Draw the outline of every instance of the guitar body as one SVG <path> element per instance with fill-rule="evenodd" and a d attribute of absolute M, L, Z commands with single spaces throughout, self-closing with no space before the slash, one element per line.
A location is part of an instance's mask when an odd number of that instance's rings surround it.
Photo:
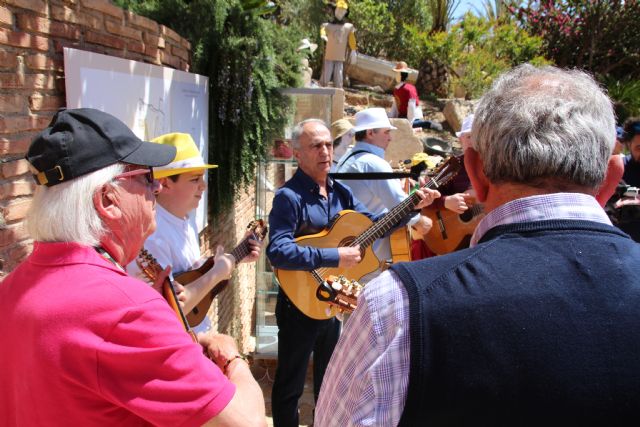
<path fill-rule="evenodd" d="M 462 214 L 458 214 L 447 209 L 437 209 L 426 207 L 421 212 L 433 221 L 433 225 L 430 231 L 425 238 L 425 242 L 431 251 L 438 255 L 442 255 L 451 252 L 468 247 L 472 235 L 483 216 L 483 206 L 480 204 L 475 204 Z"/>
<path fill-rule="evenodd" d="M 406 225 L 395 230 L 389 237 L 392 260 L 393 264 L 400 262 L 406 262 L 411 261 L 411 241 L 410 228 Z"/>
<path fill-rule="evenodd" d="M 309 317 L 320 320 L 329 319 L 337 314 L 337 309 L 320 300 L 316 296 L 316 291 L 319 285 L 317 281 L 309 271 L 274 269 L 275 274 L 283 291 L 296 307 Z M 335 248 L 347 246 L 374 223 L 364 215 L 354 211 L 345 210 L 341 212 L 330 228 L 319 233 L 297 238 L 296 243 L 301 246 L 311 246 L 319 248 Z M 361 262 L 355 266 L 348 269 L 338 267 L 332 268 L 320 268 L 316 270 L 322 277 L 333 276 L 344 276 L 356 281 L 379 268 L 380 262 L 371 248 L 367 247 L 364 251 Z"/>

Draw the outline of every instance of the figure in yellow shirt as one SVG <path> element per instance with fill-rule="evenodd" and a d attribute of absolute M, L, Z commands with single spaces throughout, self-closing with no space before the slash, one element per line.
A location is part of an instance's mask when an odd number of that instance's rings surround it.
<path fill-rule="evenodd" d="M 334 87 L 343 88 L 343 70 L 347 52 L 347 47 L 354 53 L 356 49 L 355 29 L 353 24 L 344 21 L 348 13 L 348 4 L 346 0 L 338 0 L 335 4 L 334 18 L 333 22 L 322 24 L 320 32 L 322 38 L 325 42 L 325 50 L 322 75 L 320 81 L 320 86 L 327 86 L 328 82 L 332 80 Z"/>

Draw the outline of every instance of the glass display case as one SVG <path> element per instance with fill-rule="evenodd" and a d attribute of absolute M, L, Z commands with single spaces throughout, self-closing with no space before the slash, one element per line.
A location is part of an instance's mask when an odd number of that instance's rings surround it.
<path fill-rule="evenodd" d="M 293 157 L 290 141 L 292 129 L 296 123 L 309 118 L 318 118 L 323 120 L 329 125 L 337 114 L 335 110 L 337 103 L 342 109 L 342 102 L 336 102 L 335 96 L 344 97 L 342 91 L 338 92 L 334 89 L 318 88 L 283 89 L 286 95 L 292 97 L 292 112 L 290 116 L 289 123 L 282 136 L 274 141 L 272 149 L 266 159 L 258 164 L 256 179 L 256 217 L 267 221 L 275 191 L 285 183 L 295 172 L 297 164 Z M 275 307 L 278 290 L 278 284 L 266 255 L 267 240 L 256 266 L 256 348 L 255 353 L 256 357 L 268 358 L 277 356 L 277 326 L 275 318 Z"/>

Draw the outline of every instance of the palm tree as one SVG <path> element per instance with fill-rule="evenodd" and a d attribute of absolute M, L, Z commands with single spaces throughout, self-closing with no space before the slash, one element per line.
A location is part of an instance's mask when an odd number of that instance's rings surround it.
<path fill-rule="evenodd" d="M 461 0 L 429 0 L 429 6 L 433 20 L 432 23 L 431 33 L 441 32 L 446 31 L 453 19 L 453 15 Z"/>

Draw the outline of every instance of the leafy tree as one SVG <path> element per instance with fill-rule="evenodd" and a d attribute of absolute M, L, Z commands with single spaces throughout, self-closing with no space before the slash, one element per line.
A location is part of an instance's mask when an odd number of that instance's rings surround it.
<path fill-rule="evenodd" d="M 546 56 L 559 66 L 583 68 L 601 76 L 612 76 L 618 79 L 626 77 L 640 78 L 640 33 L 639 29 L 640 17 L 640 2 L 636 0 L 531 0 L 525 7 L 511 8 L 521 25 L 531 33 L 541 35 L 545 42 Z"/>
<path fill-rule="evenodd" d="M 376 57 L 383 57 L 387 55 L 392 47 L 396 25 L 395 19 L 389 10 L 386 2 L 371 0 L 358 0 L 350 3 L 349 18 L 356 28 L 357 47 L 359 52 L 368 55 Z"/>
<path fill-rule="evenodd" d="M 209 200 L 212 213 L 217 213 L 230 207 L 238 190 L 253 180 L 256 162 L 263 156 L 270 141 L 282 131 L 287 119 L 287 99 L 278 92 L 280 88 L 297 86 L 299 79 L 299 57 L 295 50 L 299 40 L 299 34 L 293 29 L 281 28 L 270 14 L 272 10 L 264 0 L 123 0 L 120 4 L 175 30 L 192 43 L 193 59 L 193 71 L 209 77 L 209 161 L 222 166 L 209 174 L 212 196 Z"/>
<path fill-rule="evenodd" d="M 428 4 L 431 12 L 432 20 L 431 33 L 443 32 L 446 31 L 453 19 L 453 15 L 461 0 L 428 0 Z"/>

